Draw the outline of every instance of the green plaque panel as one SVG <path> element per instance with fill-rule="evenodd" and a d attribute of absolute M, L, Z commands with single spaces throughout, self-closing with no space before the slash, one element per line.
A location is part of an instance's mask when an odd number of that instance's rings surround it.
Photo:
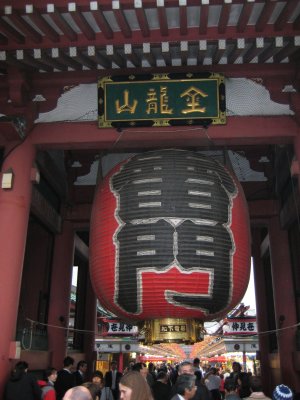
<path fill-rule="evenodd" d="M 156 126 L 185 125 L 197 125 L 226 124 L 225 107 L 225 94 L 224 77 L 219 74 L 207 74 L 160 74 L 140 76 L 131 75 L 127 78 L 121 77 L 103 77 L 98 84 L 99 100 L 99 127 Z"/>

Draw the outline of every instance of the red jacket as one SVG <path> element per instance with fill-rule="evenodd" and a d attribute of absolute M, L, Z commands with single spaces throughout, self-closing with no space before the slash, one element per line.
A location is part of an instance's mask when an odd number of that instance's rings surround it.
<path fill-rule="evenodd" d="M 56 400 L 56 392 L 53 385 L 49 384 L 49 382 L 39 380 L 38 383 L 42 390 L 42 400 Z"/>

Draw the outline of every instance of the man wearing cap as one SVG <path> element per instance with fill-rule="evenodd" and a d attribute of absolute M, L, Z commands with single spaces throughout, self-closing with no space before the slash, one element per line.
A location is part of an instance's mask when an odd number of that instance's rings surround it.
<path fill-rule="evenodd" d="M 282 384 L 277 386 L 276 387 L 273 392 L 272 397 L 273 400 L 292 400 L 293 398 L 293 393 L 291 389 L 287 386 Z"/>

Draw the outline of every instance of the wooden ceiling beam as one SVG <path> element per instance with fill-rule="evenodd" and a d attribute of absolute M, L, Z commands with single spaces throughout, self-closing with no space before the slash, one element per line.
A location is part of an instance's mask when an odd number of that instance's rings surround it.
<path fill-rule="evenodd" d="M 9 67 L 9 66 L 16 67 L 18 70 L 23 71 L 38 71 L 38 67 L 34 68 L 30 67 L 22 62 L 22 60 L 17 60 L 10 52 L 6 51 L 2 51 L 1 53 L 0 51 L 0 68 L 2 68 L 6 66 Z"/>
<path fill-rule="evenodd" d="M 31 5 L 27 5 L 25 10 L 27 15 L 30 19 L 39 29 L 42 32 L 53 42 L 55 43 L 59 41 L 60 37 L 60 36 L 46 21 L 42 16 L 38 9 L 35 6 Z"/>
<path fill-rule="evenodd" d="M 179 14 L 180 28 L 180 32 L 183 36 L 187 35 L 188 30 L 187 27 L 187 9 L 186 5 L 180 5 L 179 3 Z"/>
<path fill-rule="evenodd" d="M 68 10 L 72 18 L 83 34 L 88 40 L 95 40 L 95 33 L 93 29 L 90 26 L 82 13 L 82 10 L 78 7 L 77 7 L 75 3 L 69 3 L 68 8 Z"/>
<path fill-rule="evenodd" d="M 228 64 L 232 64 L 241 56 L 245 49 L 245 39 L 237 39 L 236 41 L 235 39 L 233 46 L 231 50 L 227 56 L 227 60 Z"/>
<path fill-rule="evenodd" d="M 107 39 L 112 39 L 114 35 L 112 28 L 109 25 L 101 9 L 97 7 L 96 9 L 92 9 L 91 11 L 94 18 L 98 26 L 105 37 Z"/>
<path fill-rule="evenodd" d="M 248 21 L 252 11 L 254 4 L 255 3 L 244 2 L 241 13 L 239 17 L 239 18 L 236 29 L 237 29 L 237 32 L 242 33 L 244 32 L 247 26 Z"/>
<path fill-rule="evenodd" d="M 224 4 L 221 9 L 221 12 L 218 25 L 218 31 L 220 34 L 224 34 L 226 31 L 228 24 L 231 8 L 231 3 Z"/>
<path fill-rule="evenodd" d="M 53 48 L 52 51 L 52 58 L 59 60 L 57 61 L 64 64 L 71 68 L 75 69 L 76 70 L 82 70 L 82 64 L 78 62 L 71 57 L 66 54 L 63 50 L 57 48 Z"/>
<path fill-rule="evenodd" d="M 208 19 L 209 9 L 209 5 L 207 4 L 203 4 L 203 1 L 200 8 L 200 13 L 199 30 L 199 34 L 203 34 L 203 35 L 207 33 Z"/>
<path fill-rule="evenodd" d="M 12 40 L 19 44 L 24 44 L 25 42 L 25 37 L 22 35 L 15 29 L 2 18 L 0 24 L 0 32 L 10 40 Z"/>
<path fill-rule="evenodd" d="M 102 55 L 98 49 L 97 50 L 95 46 L 89 46 L 88 49 L 88 57 L 92 60 L 97 64 L 102 66 L 103 68 L 108 69 L 106 68 L 111 68 L 111 61 L 107 58 Z"/>
<path fill-rule="evenodd" d="M 170 43 L 168 42 L 162 42 L 161 45 L 161 50 L 162 58 L 163 58 L 166 65 L 167 66 L 171 66 L 172 64 L 170 52 Z"/>
<path fill-rule="evenodd" d="M 106 48 L 106 57 L 116 64 L 120 68 L 125 68 L 126 66 L 126 61 L 117 51 L 113 45 L 107 45 Z"/>
<path fill-rule="evenodd" d="M 60 71 L 67 71 L 68 67 L 64 63 L 58 62 L 60 61 L 50 56 L 47 52 L 47 50 L 41 49 L 34 49 L 34 53 L 36 53 L 37 50 L 41 51 L 41 54 L 40 59 L 42 59 L 43 63 L 51 67 Z"/>
<path fill-rule="evenodd" d="M 141 31 L 144 38 L 147 37 L 149 37 L 150 33 L 150 31 L 148 21 L 146 16 L 145 11 L 142 7 L 135 9 L 136 15 L 139 25 Z"/>
<path fill-rule="evenodd" d="M 10 14 L 9 10 L 6 10 L 7 13 L 6 16 L 8 19 L 18 30 L 22 32 L 23 36 L 27 37 L 35 43 L 40 43 L 42 40 L 42 35 L 39 33 L 27 23 L 17 11 L 11 12 Z"/>
<path fill-rule="evenodd" d="M 198 65 L 202 65 L 204 60 L 207 49 L 207 41 L 205 40 L 200 40 L 199 43 L 199 45 L 197 57 L 197 63 Z"/>
<path fill-rule="evenodd" d="M 257 56 L 261 53 L 264 47 L 264 39 L 262 38 L 257 38 L 256 40 L 252 41 L 252 43 L 250 47 L 243 56 L 243 60 L 245 63 L 249 63 Z"/>
<path fill-rule="evenodd" d="M 168 24 L 165 6 L 164 5 L 164 0 L 158 0 L 161 2 L 158 2 L 157 9 L 159 25 L 160 32 L 163 37 L 164 37 L 168 36 L 169 32 Z"/>
<path fill-rule="evenodd" d="M 218 40 L 215 51 L 212 57 L 212 62 L 218 64 L 224 55 L 224 54 L 226 50 L 226 40 Z"/>
<path fill-rule="evenodd" d="M 85 66 L 90 69 L 96 69 L 98 64 L 87 56 L 82 53 L 78 48 L 74 47 L 70 47 L 69 50 L 69 56 L 74 60 L 83 66 Z"/>
<path fill-rule="evenodd" d="M 274 27 L 275 31 L 284 31 L 289 22 L 291 16 L 294 12 L 300 1 L 296 0 L 288 0 L 290 1 L 286 1 L 282 10 L 275 23 L 274 22 Z"/>
<path fill-rule="evenodd" d="M 281 37 L 277 37 L 277 38 L 269 40 L 268 43 L 269 43 L 265 49 L 258 55 L 258 59 L 259 63 L 263 63 L 267 61 L 272 57 L 273 57 L 282 49 L 283 45 L 283 38 Z"/>
<path fill-rule="evenodd" d="M 151 67 L 156 67 L 156 59 L 153 52 L 151 48 L 151 44 L 149 43 L 143 43 L 143 58 L 145 58 Z"/>
<path fill-rule="evenodd" d="M 189 46 L 187 41 L 181 41 L 180 44 L 180 48 L 181 64 L 182 66 L 186 66 L 188 62 L 188 54 Z"/>
<path fill-rule="evenodd" d="M 260 15 L 257 20 L 255 27 L 255 28 L 257 32 L 261 32 L 265 29 L 268 22 L 274 10 L 276 3 L 275 1 L 271 1 L 267 2 L 263 2 L 263 8 Z"/>
<path fill-rule="evenodd" d="M 291 56 L 300 50 L 300 36 L 295 38 L 293 39 L 295 40 L 289 41 L 276 55 L 275 53 L 274 60 L 276 62 L 280 62 L 286 58 Z"/>
<path fill-rule="evenodd" d="M 121 149 L 155 148 L 157 146 L 164 146 L 172 140 L 173 146 L 201 146 L 212 142 L 217 145 L 222 145 L 226 143 L 229 145 L 243 145 L 250 144 L 254 142 L 258 144 L 273 144 L 284 139 L 285 143 L 291 143 L 293 138 L 297 136 L 299 128 L 297 122 L 289 116 L 271 117 L 264 116 L 260 117 L 251 116 L 249 117 L 228 117 L 227 122 L 226 129 L 221 125 L 213 125 L 204 130 L 201 126 L 189 130 L 185 127 L 168 127 L 168 129 L 164 129 L 160 127 L 142 128 L 136 130 L 133 128 L 125 128 L 126 134 L 120 138 L 120 133 L 114 128 L 105 128 L 99 129 L 96 122 L 74 122 L 70 124 L 60 123 L 44 123 L 36 125 L 31 132 L 31 140 L 38 148 L 85 149 L 109 149 L 117 143 L 114 150 Z"/>
<path fill-rule="evenodd" d="M 67 23 L 63 17 L 58 9 L 52 4 L 51 5 L 47 5 L 47 12 L 53 21 L 63 33 L 67 38 L 69 41 L 73 42 L 77 41 L 78 37 L 77 38 L 77 33 L 73 31 L 73 30 Z"/>
<path fill-rule="evenodd" d="M 120 29 L 123 34 L 125 38 L 129 38 L 132 36 L 132 32 L 130 27 L 125 16 L 124 12 L 120 7 L 120 2 L 118 1 L 113 1 L 113 12 Z"/>
<path fill-rule="evenodd" d="M 130 44 L 125 44 L 124 47 L 124 52 L 126 59 L 127 59 L 136 67 L 140 67 L 141 65 L 141 60 L 137 55 L 133 49 L 132 45 Z"/>
<path fill-rule="evenodd" d="M 32 50 L 28 51 L 21 50 L 17 50 L 16 53 L 16 59 L 20 61 L 25 64 L 29 65 L 35 68 L 35 69 L 42 70 L 48 72 L 52 72 L 53 70 L 53 68 L 39 60 L 39 59 L 34 58 L 30 53 Z"/>

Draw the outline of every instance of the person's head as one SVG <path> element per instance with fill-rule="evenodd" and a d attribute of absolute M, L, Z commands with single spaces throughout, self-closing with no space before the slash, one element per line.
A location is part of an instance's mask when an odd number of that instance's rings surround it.
<path fill-rule="evenodd" d="M 224 384 L 225 395 L 231 394 L 233 393 L 237 393 L 238 387 L 238 385 L 235 379 L 231 378 L 226 378 Z"/>
<path fill-rule="evenodd" d="M 119 384 L 120 396 L 120 400 L 153 400 L 149 386 L 147 382 L 138 371 L 130 371 L 122 377 Z"/>
<path fill-rule="evenodd" d="M 102 385 L 103 381 L 103 373 L 101 371 L 97 370 L 92 374 L 92 383 L 94 383 L 98 385 Z"/>
<path fill-rule="evenodd" d="M 83 372 L 81 373 L 86 373 L 87 369 L 87 362 L 83 360 L 82 360 L 78 362 L 77 366 L 77 370 Z"/>
<path fill-rule="evenodd" d="M 250 390 L 253 392 L 262 392 L 263 390 L 262 381 L 260 376 L 251 376 L 250 379 Z"/>
<path fill-rule="evenodd" d="M 63 363 L 64 368 L 71 369 L 73 367 L 74 363 L 74 359 L 72 357 L 68 356 L 64 358 Z"/>
<path fill-rule="evenodd" d="M 214 375 L 218 374 L 217 373 L 217 369 L 215 367 L 211 367 L 210 370 L 210 372 Z"/>
<path fill-rule="evenodd" d="M 111 364 L 111 370 L 114 370 L 112 371 L 117 370 L 117 362 L 116 361 L 112 361 Z"/>
<path fill-rule="evenodd" d="M 155 366 L 151 361 L 148 366 L 149 373 L 150 372 L 151 372 L 155 370 Z"/>
<path fill-rule="evenodd" d="M 91 395 L 93 400 L 96 400 L 97 396 L 99 392 L 99 385 L 96 384 L 92 382 L 86 382 L 82 384 L 82 386 L 88 389 Z"/>
<path fill-rule="evenodd" d="M 240 363 L 235 361 L 235 362 L 232 363 L 232 368 L 233 372 L 237 372 L 235 373 L 241 372 L 241 365 Z"/>
<path fill-rule="evenodd" d="M 57 370 L 55 368 L 51 367 L 45 370 L 45 376 L 46 380 L 47 380 L 54 383 L 56 381 L 57 377 Z"/>
<path fill-rule="evenodd" d="M 194 357 L 193 364 L 195 368 L 199 368 L 200 362 L 200 360 L 197 356 L 195 359 Z"/>
<path fill-rule="evenodd" d="M 186 399 L 191 399 L 195 395 L 197 387 L 196 388 L 195 382 L 196 378 L 195 375 L 187 374 L 183 374 L 178 377 L 178 378 L 176 382 L 176 393 L 180 394 L 181 395 Z"/>
<path fill-rule="evenodd" d="M 135 371 L 139 372 L 146 380 L 146 378 L 148 374 L 148 369 L 145 363 L 139 362 L 137 363 L 135 363 L 132 368 L 132 371 Z"/>
<path fill-rule="evenodd" d="M 178 369 L 178 375 L 187 374 L 193 375 L 194 377 L 194 368 L 190 361 L 185 361 L 181 363 L 180 362 Z"/>
<path fill-rule="evenodd" d="M 157 380 L 162 382 L 163 383 L 167 383 L 168 381 L 168 374 L 164 371 L 159 371 L 157 375 Z"/>
<path fill-rule="evenodd" d="M 63 400 L 93 400 L 90 391 L 86 387 L 82 386 L 77 386 L 67 390 L 63 398 Z"/>
<path fill-rule="evenodd" d="M 293 398 L 293 393 L 291 389 L 288 386 L 281 384 L 277 386 L 276 387 L 273 392 L 272 397 L 273 400 L 292 400 Z"/>
<path fill-rule="evenodd" d="M 19 379 L 27 372 L 29 364 L 25 361 L 20 361 L 18 362 L 17 362 L 11 374 L 12 377 L 17 380 Z"/>

